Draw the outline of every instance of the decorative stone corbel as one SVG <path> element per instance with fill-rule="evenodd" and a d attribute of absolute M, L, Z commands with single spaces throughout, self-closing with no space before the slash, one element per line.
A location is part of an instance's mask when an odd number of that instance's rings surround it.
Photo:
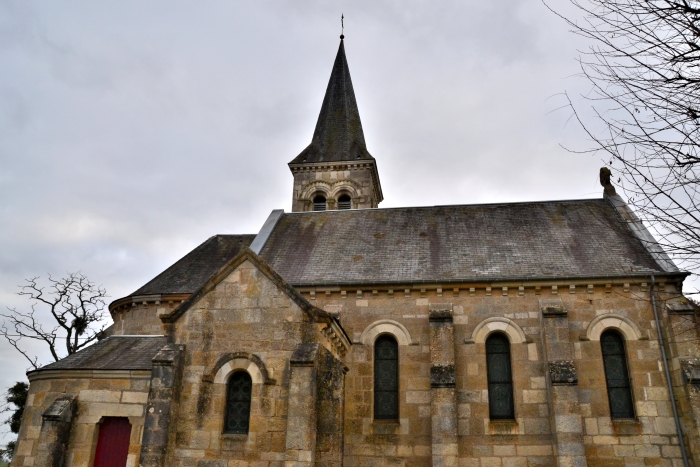
<path fill-rule="evenodd" d="M 561 360 L 557 361 L 549 361 L 549 370 L 550 380 L 552 385 L 578 385 L 578 380 L 575 367 L 574 362 L 570 360 Z"/>

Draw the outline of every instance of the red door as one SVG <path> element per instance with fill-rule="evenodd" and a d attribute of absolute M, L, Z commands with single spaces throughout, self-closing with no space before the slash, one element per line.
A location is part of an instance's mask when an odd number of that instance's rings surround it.
<path fill-rule="evenodd" d="M 99 430 L 99 434 L 95 457 L 94 467 L 125 467 L 126 465 L 129 446 L 130 442 L 131 426 L 127 418 L 123 417 L 106 417 L 101 424 Z"/>

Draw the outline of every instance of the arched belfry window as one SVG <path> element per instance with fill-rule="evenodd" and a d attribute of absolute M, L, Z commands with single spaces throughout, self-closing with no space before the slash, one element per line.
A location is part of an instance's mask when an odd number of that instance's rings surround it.
<path fill-rule="evenodd" d="M 251 404 L 252 382 L 251 376 L 246 371 L 239 371 L 232 374 L 227 385 L 227 395 L 224 430 L 225 433 L 240 434 L 247 434 L 249 429 L 250 409 Z"/>
<path fill-rule="evenodd" d="M 621 335 L 614 331 L 605 331 L 600 338 L 606 381 L 609 402 L 610 406 L 611 418 L 634 418 L 634 408 L 630 382 L 626 358 L 625 343 Z"/>
<path fill-rule="evenodd" d="M 486 351 L 489 406 L 490 419 L 515 419 L 510 348 L 510 342 L 506 335 L 499 333 L 495 333 L 488 337 L 485 344 Z"/>
<path fill-rule="evenodd" d="M 326 198 L 322 195 L 318 194 L 320 195 L 316 195 L 313 199 L 313 210 L 316 211 L 325 211 L 327 208 L 327 203 Z"/>
<path fill-rule="evenodd" d="M 399 375 L 398 344 L 395 338 L 390 335 L 382 335 L 375 341 L 374 350 L 374 418 L 381 420 L 398 420 L 399 416 Z"/>
<path fill-rule="evenodd" d="M 343 194 L 338 198 L 338 202 L 337 205 L 339 210 L 344 210 L 351 209 L 351 199 L 349 195 L 345 194 Z"/>

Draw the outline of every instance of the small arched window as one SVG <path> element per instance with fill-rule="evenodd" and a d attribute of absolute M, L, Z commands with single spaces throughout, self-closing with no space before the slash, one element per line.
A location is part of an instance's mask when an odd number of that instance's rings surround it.
<path fill-rule="evenodd" d="M 511 420 L 515 418 L 514 413 L 513 387 L 512 378 L 510 347 L 510 343 L 507 337 L 499 333 L 491 335 L 486 341 L 486 351 L 489 405 L 490 418 Z"/>
<path fill-rule="evenodd" d="M 224 432 L 235 434 L 247 434 L 249 429 L 250 409 L 251 404 L 252 380 L 249 374 L 243 371 L 239 371 L 232 374 L 228 382 Z"/>
<path fill-rule="evenodd" d="M 324 211 L 327 209 L 326 198 L 322 195 L 318 194 L 320 195 L 316 195 L 313 199 L 313 210 L 316 211 Z"/>
<path fill-rule="evenodd" d="M 634 418 L 634 407 L 628 370 L 626 358 L 625 344 L 623 339 L 620 334 L 614 331 L 605 331 L 600 338 L 610 408 L 611 418 L 615 419 L 626 418 Z"/>
<path fill-rule="evenodd" d="M 351 209 L 351 199 L 349 195 L 345 194 L 343 194 L 338 198 L 338 202 L 337 205 L 339 210 L 344 210 Z"/>
<path fill-rule="evenodd" d="M 375 341 L 374 352 L 374 418 L 381 420 L 398 420 L 399 416 L 399 391 L 398 344 L 395 338 L 390 335 L 382 335 Z"/>

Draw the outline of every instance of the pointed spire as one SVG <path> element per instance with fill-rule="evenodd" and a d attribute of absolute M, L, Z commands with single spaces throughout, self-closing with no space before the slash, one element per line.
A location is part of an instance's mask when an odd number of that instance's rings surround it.
<path fill-rule="evenodd" d="M 321 109 L 311 144 L 289 164 L 367 160 L 375 160 L 366 149 L 363 131 L 345 54 L 343 37 L 341 34 L 341 41 Z"/>

